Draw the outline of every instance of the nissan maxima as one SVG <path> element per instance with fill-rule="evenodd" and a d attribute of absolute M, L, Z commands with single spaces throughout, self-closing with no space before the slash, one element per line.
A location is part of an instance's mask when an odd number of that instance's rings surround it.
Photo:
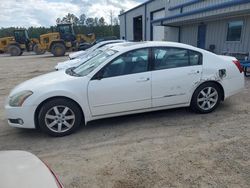
<path fill-rule="evenodd" d="M 24 82 L 12 90 L 5 105 L 8 122 L 12 127 L 27 128 L 38 128 L 53 136 L 64 136 L 72 133 L 81 125 L 93 120 L 110 117 L 181 107 L 191 107 L 195 112 L 202 113 L 209 113 L 215 110 L 222 101 L 239 92 L 244 88 L 244 77 L 239 61 L 233 57 L 225 56 L 220 56 L 204 50 L 191 46 L 179 43 L 163 42 L 142 42 L 138 43 L 127 43 L 109 48 L 76 68 L 71 68 L 43 75 Z"/>

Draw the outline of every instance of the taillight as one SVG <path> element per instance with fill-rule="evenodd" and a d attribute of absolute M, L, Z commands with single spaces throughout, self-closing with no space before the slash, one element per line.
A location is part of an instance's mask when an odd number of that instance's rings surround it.
<path fill-rule="evenodd" d="M 243 68 L 240 63 L 241 62 L 237 60 L 233 60 L 233 63 L 236 65 L 240 72 L 241 74 L 243 72 Z"/>

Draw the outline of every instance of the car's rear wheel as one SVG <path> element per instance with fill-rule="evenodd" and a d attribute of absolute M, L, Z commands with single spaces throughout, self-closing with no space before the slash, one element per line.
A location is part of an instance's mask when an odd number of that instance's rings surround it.
<path fill-rule="evenodd" d="M 222 92 L 220 87 L 215 83 L 209 82 L 210 83 L 205 83 L 198 87 L 195 91 L 193 95 L 191 103 L 191 107 L 195 112 L 202 113 L 209 113 L 213 111 L 217 108 L 221 101 L 222 97 Z"/>
<path fill-rule="evenodd" d="M 38 120 L 40 128 L 45 132 L 52 136 L 63 136 L 68 135 L 74 132 L 80 125 L 82 121 L 82 113 L 80 107 L 73 101 L 61 98 L 57 98 L 59 99 L 54 99 L 48 102 L 47 102 L 42 106 L 38 115 Z"/>

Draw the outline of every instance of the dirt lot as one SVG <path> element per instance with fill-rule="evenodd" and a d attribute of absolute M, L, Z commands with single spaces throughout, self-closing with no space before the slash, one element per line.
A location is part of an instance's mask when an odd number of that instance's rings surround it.
<path fill-rule="evenodd" d="M 4 113 L 4 104 L 5 98 L 13 87 L 23 81 L 33 77 L 53 70 L 56 63 L 68 58 L 54 58 L 49 55 L 37 56 L 28 55 L 20 57 L 9 57 L 0 55 L 0 150 L 10 150 L 14 149 L 25 150 L 32 152 L 44 160 L 56 171 L 66 188 L 81 187 L 110 187 L 119 188 L 146 187 L 150 188 L 163 187 L 230 187 L 234 188 L 241 187 L 250 187 L 250 79 L 246 79 L 246 89 L 241 93 L 227 100 L 213 113 L 205 115 L 198 115 L 191 112 L 187 109 L 177 109 L 95 121 L 82 128 L 75 134 L 61 138 L 53 138 L 34 130 L 22 130 L 14 128 L 8 126 Z"/>

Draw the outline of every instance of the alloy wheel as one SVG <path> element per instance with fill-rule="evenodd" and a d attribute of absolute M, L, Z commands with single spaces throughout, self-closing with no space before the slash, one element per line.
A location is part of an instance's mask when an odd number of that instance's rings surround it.
<path fill-rule="evenodd" d="M 203 89 L 199 92 L 197 99 L 197 103 L 200 109 L 201 108 L 203 110 L 207 111 L 211 109 L 217 104 L 219 97 L 219 95 L 216 89 L 212 87 L 207 87 Z"/>
<path fill-rule="evenodd" d="M 48 110 L 45 116 L 45 123 L 48 128 L 49 129 L 54 132 L 58 133 L 62 133 L 67 131 L 71 129 L 74 125 L 75 121 L 76 118 L 74 113 L 69 107 L 65 106 L 55 106 Z"/>

